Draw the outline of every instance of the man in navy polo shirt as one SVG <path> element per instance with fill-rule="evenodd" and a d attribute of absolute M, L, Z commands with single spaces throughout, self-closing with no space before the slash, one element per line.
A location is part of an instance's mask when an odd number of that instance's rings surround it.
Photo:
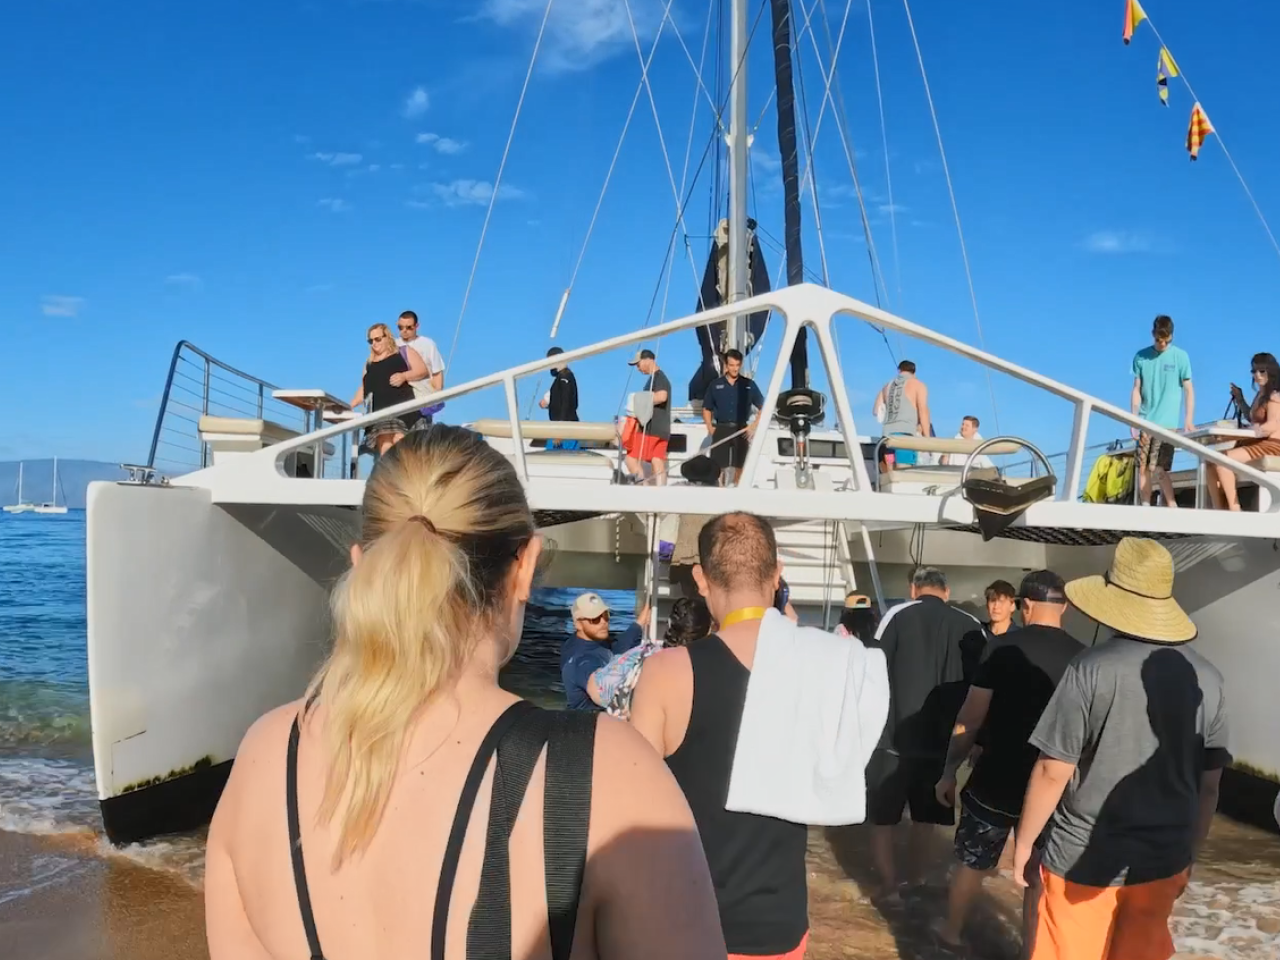
<path fill-rule="evenodd" d="M 737 349 L 731 349 L 725 354 L 723 375 L 712 382 L 708 388 L 703 401 L 703 417 L 713 445 L 708 455 L 721 470 L 721 486 L 730 481 L 737 484 L 737 474 L 745 462 L 749 440 L 758 426 L 764 402 L 761 392 L 753 380 L 740 374 L 744 356 Z M 754 421 L 749 418 L 754 407 L 758 412 Z"/>
<path fill-rule="evenodd" d="M 610 609 L 597 592 L 582 593 L 574 602 L 571 611 L 575 634 L 563 643 L 560 655 L 561 674 L 568 708 L 572 710 L 599 711 L 602 707 L 590 694 L 588 686 L 591 675 L 609 662 L 614 655 L 623 653 L 640 643 L 649 619 L 649 606 L 645 606 L 632 624 L 614 641 L 610 641 Z"/>

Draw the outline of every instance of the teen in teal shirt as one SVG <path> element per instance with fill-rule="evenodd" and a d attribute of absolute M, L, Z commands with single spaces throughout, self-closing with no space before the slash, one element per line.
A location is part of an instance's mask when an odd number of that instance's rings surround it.
<path fill-rule="evenodd" d="M 1189 432 L 1194 428 L 1194 395 L 1190 360 L 1186 352 L 1173 344 L 1173 321 L 1166 315 L 1156 317 L 1152 331 L 1153 345 L 1138 351 L 1131 364 L 1134 381 L 1130 410 L 1138 416 L 1168 430 L 1178 430 L 1180 425 Z M 1174 448 L 1154 435 L 1134 430 L 1134 436 L 1139 442 L 1137 454 L 1139 503 L 1150 504 L 1153 482 L 1158 482 L 1166 506 L 1177 506 L 1170 478 Z M 1186 398 L 1185 414 L 1180 423 L 1179 417 L 1184 393 Z"/>

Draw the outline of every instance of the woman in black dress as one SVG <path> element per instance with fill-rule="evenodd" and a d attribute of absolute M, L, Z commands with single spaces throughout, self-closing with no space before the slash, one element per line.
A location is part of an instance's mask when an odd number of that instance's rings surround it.
<path fill-rule="evenodd" d="M 389 329 L 385 324 L 375 324 L 368 329 L 367 341 L 370 346 L 370 355 L 365 364 L 361 386 L 351 403 L 353 409 L 367 401 L 374 412 L 414 399 L 414 392 L 409 378 L 411 374 L 417 379 L 426 375 L 425 364 L 415 350 L 399 350 Z M 381 456 L 410 430 L 422 415 L 418 409 L 371 423 L 365 430 L 364 444 Z"/>

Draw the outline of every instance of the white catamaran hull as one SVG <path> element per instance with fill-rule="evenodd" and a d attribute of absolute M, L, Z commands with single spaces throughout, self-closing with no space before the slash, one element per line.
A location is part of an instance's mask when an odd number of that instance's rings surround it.
<path fill-rule="evenodd" d="M 630 587 L 668 600 L 690 555 L 680 524 L 735 508 L 771 518 L 797 608 L 811 622 L 831 614 L 850 584 L 888 603 L 906 593 L 908 571 L 920 562 L 945 568 L 956 600 L 974 610 L 986 584 L 997 576 L 1014 582 L 1027 570 L 1049 566 L 1067 578 L 1105 571 L 1113 544 L 1126 534 L 1158 537 L 1168 544 L 1178 564 L 1177 595 L 1202 631 L 1196 645 L 1223 671 L 1231 704 L 1234 767 L 1223 808 L 1267 824 L 1280 770 L 1280 738 L 1276 737 L 1274 678 L 1280 675 L 1280 648 L 1267 636 L 1280 600 L 1280 483 L 1212 451 L 1194 450 L 1203 459 L 1228 466 L 1268 495 L 1262 512 L 1247 514 L 1078 503 L 1090 412 L 1151 431 L 1185 451 L 1195 442 L 1138 420 L 1119 408 L 831 291 L 802 285 L 527 364 L 442 391 L 442 401 L 504 383 L 508 399 L 510 455 L 545 534 L 555 542 L 549 586 Z M 116 843 L 195 826 L 208 820 L 243 733 L 261 713 L 299 696 L 327 649 L 329 588 L 345 568 L 357 527 L 364 482 L 354 479 L 303 479 L 286 475 L 284 463 L 375 418 L 370 415 L 267 446 L 246 442 L 262 421 L 219 422 L 217 436 L 234 434 L 235 449 L 221 451 L 210 441 L 213 465 L 162 483 L 94 483 L 89 487 L 87 552 L 89 676 L 94 758 L 106 832 Z M 807 486 L 781 455 L 776 427 L 757 431 L 746 456 L 741 487 L 712 488 L 675 484 L 661 489 L 614 483 L 614 452 L 564 460 L 530 449 L 516 403 L 516 379 L 542 373 L 550 363 L 567 363 L 766 306 L 787 318 L 779 354 L 785 361 L 798 324 L 810 324 L 828 373 L 845 460 L 817 465 Z M 1011 526 L 989 542 L 976 533 L 971 490 L 930 470 L 915 486 L 906 472 L 886 485 L 872 484 L 831 337 L 830 319 L 843 313 L 942 347 L 1023 380 L 1076 406 L 1064 476 L 1018 510 Z M 780 360 L 765 391 L 765 412 L 778 407 L 784 368 Z M 659 540 L 673 538 L 679 552 L 671 570 L 655 562 Z M 1082 639 L 1095 640 L 1096 627 L 1077 617 L 1070 626 Z"/>
<path fill-rule="evenodd" d="M 88 537 L 89 670 L 96 772 L 105 828 L 114 843 L 192 828 L 208 821 L 246 728 L 263 712 L 301 695 L 329 642 L 328 588 L 341 572 L 357 516 L 346 508 L 226 509 L 200 490 L 100 483 L 91 486 Z M 1274 678 L 1280 674 L 1280 645 L 1256 642 L 1274 620 L 1280 587 L 1280 554 L 1272 542 L 1196 539 L 1171 543 L 1179 565 L 1178 595 L 1202 631 L 1196 644 L 1223 673 L 1231 696 L 1233 749 L 1239 770 L 1273 781 L 1280 772 L 1280 740 L 1274 736 Z M 1104 570 L 1111 548 L 981 540 L 975 533 L 935 530 L 927 537 L 922 560 L 947 570 L 957 599 L 976 613 L 984 586 L 998 577 L 1015 581 L 1026 570 L 1048 565 L 1068 577 Z M 643 557 L 561 552 L 550 573 L 551 582 L 567 585 L 635 587 Z M 890 596 L 903 594 L 912 560 L 887 549 L 878 569 Z M 1236 806 L 1246 814 L 1270 803 L 1267 785 L 1239 777 Z M 837 604 L 799 602 L 802 618 L 815 622 Z M 1078 617 L 1074 631 L 1087 642 L 1095 639 L 1095 626 Z M 855 541 L 851 553 L 859 576 L 870 573 Z M 885 548 L 906 531 L 877 536 Z M 627 526 L 640 522 L 631 516 L 617 521 Z"/>

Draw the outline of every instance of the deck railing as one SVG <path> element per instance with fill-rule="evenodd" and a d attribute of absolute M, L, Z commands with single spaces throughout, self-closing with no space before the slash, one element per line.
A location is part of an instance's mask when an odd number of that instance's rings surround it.
<path fill-rule="evenodd" d="M 825 364 L 837 426 L 848 439 L 859 436 L 832 331 L 832 322 L 845 316 L 925 342 L 1036 387 L 1069 403 L 1074 411 L 1071 437 L 1054 495 L 1058 502 L 1076 502 L 1082 485 L 1090 417 L 1096 412 L 1128 429 L 1139 429 L 1202 461 L 1226 467 L 1271 494 L 1267 512 L 1280 512 L 1280 475 L 1265 474 L 1185 436 L 1144 421 L 1128 411 L 1062 383 L 827 288 L 802 283 L 586 346 L 503 370 L 447 388 L 432 397 L 441 403 L 494 387 L 500 387 L 505 397 L 515 469 L 526 483 L 531 479 L 515 384 L 520 379 L 598 355 L 761 310 L 774 310 L 784 325 L 777 356 L 764 386 L 765 364 L 761 364 L 765 418 L 772 418 L 788 370 L 792 347 L 802 327 L 812 330 L 817 349 L 809 354 Z M 415 399 L 274 445 L 246 459 L 237 469 L 252 472 L 268 483 L 270 475 L 283 476 L 276 465 L 289 452 L 363 428 L 377 419 L 409 412 L 422 404 Z M 757 431 L 750 442 L 737 491 L 749 491 L 761 480 L 767 431 Z M 870 493 L 874 490 L 858 443 L 847 443 L 854 492 Z M 621 502 L 632 494 L 620 493 L 615 499 Z"/>
<path fill-rule="evenodd" d="M 274 385 L 226 364 L 183 339 L 175 346 L 165 383 L 146 465 L 155 475 L 176 476 L 206 467 L 211 461 L 208 445 L 201 441 L 198 426 L 200 417 L 206 414 L 229 417 L 261 418 L 304 432 L 304 417 L 300 409 L 273 399 Z"/>

